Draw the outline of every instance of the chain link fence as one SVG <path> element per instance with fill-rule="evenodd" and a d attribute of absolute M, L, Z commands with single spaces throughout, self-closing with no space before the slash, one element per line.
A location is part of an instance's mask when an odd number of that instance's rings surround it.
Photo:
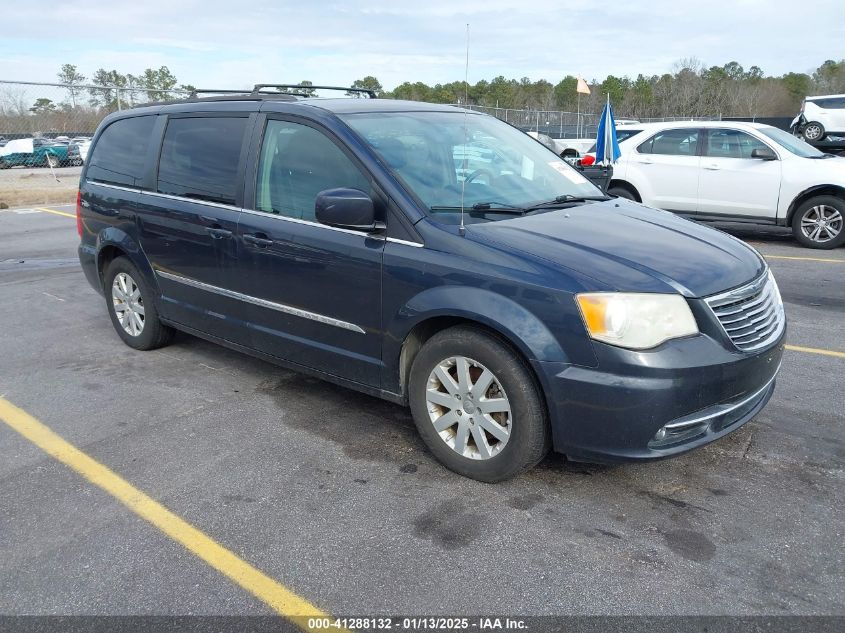
<path fill-rule="evenodd" d="M 54 139 L 59 138 L 90 137 L 101 120 L 111 112 L 149 102 L 186 98 L 191 94 L 184 90 L 154 90 L 133 86 L 104 86 L 88 84 L 73 85 L 53 83 L 19 82 L 0 80 L 0 141 L 25 138 L 39 138 Z M 494 116 L 526 131 L 535 131 L 557 138 L 587 138 L 595 136 L 599 117 L 597 113 L 501 108 L 471 105 L 467 108 Z M 707 120 L 707 117 L 664 117 L 639 120 L 645 122 L 693 120 Z"/>
<path fill-rule="evenodd" d="M 109 113 L 147 102 L 158 101 L 187 97 L 189 93 L 182 90 L 157 90 L 128 86 L 123 87 L 82 84 L 73 85 L 0 80 L 0 142 L 16 139 L 35 138 L 54 139 L 58 137 L 70 138 L 93 135 L 100 121 Z"/>
<path fill-rule="evenodd" d="M 105 86 L 89 84 L 74 85 L 0 80 L 0 208 L 16 207 L 73 202 L 78 185 L 79 169 L 85 159 L 90 140 L 102 119 L 112 112 L 147 102 L 188 97 L 189 93 L 183 90 L 153 90 L 132 86 Z"/>
<path fill-rule="evenodd" d="M 505 121 L 527 132 L 538 132 L 557 139 L 580 138 L 594 138 L 597 134 L 597 130 L 600 114 L 585 112 L 550 111 L 500 108 L 472 105 L 468 105 L 468 109 L 485 113 Z M 636 119 L 639 123 L 720 120 L 720 117 L 658 117 Z M 625 117 L 615 113 L 617 120 Z"/>
<path fill-rule="evenodd" d="M 593 113 L 577 112 L 500 108 L 474 105 L 462 106 L 462 107 L 494 116 L 519 128 L 526 132 L 530 131 L 542 133 L 554 138 L 580 138 L 595 137 L 597 128 L 599 115 Z"/>

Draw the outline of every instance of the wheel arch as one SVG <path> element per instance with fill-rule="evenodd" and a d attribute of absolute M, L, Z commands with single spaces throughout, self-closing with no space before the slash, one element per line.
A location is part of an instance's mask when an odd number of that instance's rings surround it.
<path fill-rule="evenodd" d="M 147 283 L 158 296 L 160 292 L 155 274 L 150 264 L 138 243 L 125 232 L 116 227 L 110 227 L 98 234 L 96 249 L 96 267 L 101 287 L 104 287 L 104 274 L 109 263 L 118 257 L 125 256 L 135 265 L 144 277 Z"/>
<path fill-rule="evenodd" d="M 632 193 L 635 197 L 637 202 L 642 202 L 642 198 L 639 192 L 636 187 L 626 180 L 620 179 L 614 179 L 612 178 L 608 185 L 608 190 L 613 187 L 617 187 L 626 189 Z"/>
<path fill-rule="evenodd" d="M 800 193 L 793 199 L 788 208 L 784 223 L 787 226 L 791 226 L 795 213 L 799 206 L 811 198 L 816 196 L 829 195 L 837 197 L 845 201 L 845 187 L 839 185 L 827 184 L 821 184 L 806 189 Z"/>
<path fill-rule="evenodd" d="M 535 384 L 549 420 L 551 420 L 553 412 L 550 407 L 545 382 L 521 347 L 517 345 L 500 331 L 483 322 L 465 317 L 445 316 L 427 318 L 418 323 L 408 334 L 402 345 L 399 358 L 399 368 L 400 392 L 404 403 L 408 402 L 408 393 L 407 384 L 413 362 L 424 343 L 436 334 L 447 329 L 458 326 L 472 327 L 493 337 L 519 357 L 523 362 Z"/>
<path fill-rule="evenodd" d="M 435 288 L 422 293 L 398 311 L 397 316 L 389 326 L 385 337 L 386 387 L 405 396 L 407 380 L 413 360 L 426 341 L 439 332 L 458 325 L 473 326 L 494 336 L 516 352 L 534 372 L 531 360 L 543 360 L 569 362 L 569 358 L 556 338 L 538 318 L 522 306 L 508 298 L 485 289 L 450 286 Z"/>

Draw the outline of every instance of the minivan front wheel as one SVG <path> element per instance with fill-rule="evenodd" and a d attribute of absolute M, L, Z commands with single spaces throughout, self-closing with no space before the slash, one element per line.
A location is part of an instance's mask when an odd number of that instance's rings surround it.
<path fill-rule="evenodd" d="M 830 249 L 835 248 L 845 243 L 845 200 L 832 196 L 817 196 L 806 201 L 799 206 L 793 217 L 792 226 L 793 234 L 797 241 L 807 247 L 819 249 Z"/>
<path fill-rule="evenodd" d="M 126 257 L 118 257 L 110 263 L 104 276 L 104 292 L 109 313 L 113 326 L 123 342 L 134 349 L 143 350 L 151 350 L 166 345 L 172 339 L 173 330 L 160 321 L 153 299 L 153 294 L 137 269 Z"/>
<path fill-rule="evenodd" d="M 408 383 L 410 406 L 418 431 L 431 451 L 447 467 L 464 476 L 491 483 L 509 478 L 537 464 L 550 449 L 550 432 L 544 403 L 535 379 L 521 357 L 494 336 L 473 327 L 457 326 L 440 332 L 427 341 L 414 360 Z"/>

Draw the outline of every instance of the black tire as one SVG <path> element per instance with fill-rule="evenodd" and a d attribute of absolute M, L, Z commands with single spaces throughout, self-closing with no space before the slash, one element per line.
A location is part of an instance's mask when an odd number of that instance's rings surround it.
<path fill-rule="evenodd" d="M 153 293 L 138 270 L 127 257 L 116 257 L 108 266 L 104 275 L 104 292 L 108 312 L 115 330 L 126 345 L 139 350 L 153 350 L 164 346 L 170 343 L 175 331 L 161 322 L 156 307 Z M 139 302 L 144 309 L 143 326 L 139 334 L 133 335 L 126 331 L 121 323 L 116 310 L 112 290 L 115 279 L 121 273 L 127 275 L 134 283 L 140 293 Z"/>
<path fill-rule="evenodd" d="M 804 125 L 802 131 L 802 135 L 805 140 L 812 143 L 822 141 L 826 135 L 826 131 L 823 125 L 816 121 L 811 121 Z"/>
<path fill-rule="evenodd" d="M 60 167 L 61 161 L 56 156 L 48 153 L 45 157 L 45 166 L 51 167 L 55 169 L 56 168 Z"/>
<path fill-rule="evenodd" d="M 4 169 L 8 169 L 11 167 L 5 160 L 1 159 L 0 160 L 0 170 Z"/>
<path fill-rule="evenodd" d="M 617 185 L 611 187 L 607 190 L 607 194 L 614 197 L 621 198 L 637 202 L 637 199 L 633 192 L 627 187 Z"/>
<path fill-rule="evenodd" d="M 796 240 L 804 246 L 816 249 L 831 249 L 841 246 L 845 241 L 845 199 L 833 196 L 817 196 L 807 200 L 799 205 L 792 218 L 792 231 Z M 808 221 L 819 219 L 819 209 L 822 209 L 823 213 L 835 216 L 835 212 L 839 212 L 838 219 L 828 223 L 829 228 L 839 231 L 835 237 L 831 238 L 828 229 L 824 229 L 819 233 L 819 238 L 827 240 L 813 239 L 804 233 L 802 226 L 806 217 Z M 807 230 L 812 236 L 812 230 Z"/>
<path fill-rule="evenodd" d="M 484 482 L 493 483 L 510 478 L 534 466 L 548 453 L 551 443 L 547 411 L 536 379 L 522 358 L 497 337 L 471 326 L 457 326 L 438 333 L 425 343 L 414 360 L 410 373 L 408 386 L 411 411 L 419 433 L 436 458 L 448 468 L 464 476 Z M 462 356 L 480 363 L 479 374 L 484 367 L 491 371 L 500 385 L 510 405 L 509 434 L 507 441 L 496 454 L 486 459 L 474 459 L 460 454 L 447 444 L 435 428 L 430 415 L 426 396 L 429 378 L 436 366 L 450 357 Z M 467 447 L 476 445 L 472 434 L 467 441 Z"/>

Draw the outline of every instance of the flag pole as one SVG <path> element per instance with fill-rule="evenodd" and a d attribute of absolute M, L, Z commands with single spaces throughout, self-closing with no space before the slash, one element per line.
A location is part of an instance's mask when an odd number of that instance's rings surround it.
<path fill-rule="evenodd" d="M 581 130 L 580 107 L 580 91 L 577 91 L 577 112 L 576 133 L 578 138 L 581 138 Z"/>

